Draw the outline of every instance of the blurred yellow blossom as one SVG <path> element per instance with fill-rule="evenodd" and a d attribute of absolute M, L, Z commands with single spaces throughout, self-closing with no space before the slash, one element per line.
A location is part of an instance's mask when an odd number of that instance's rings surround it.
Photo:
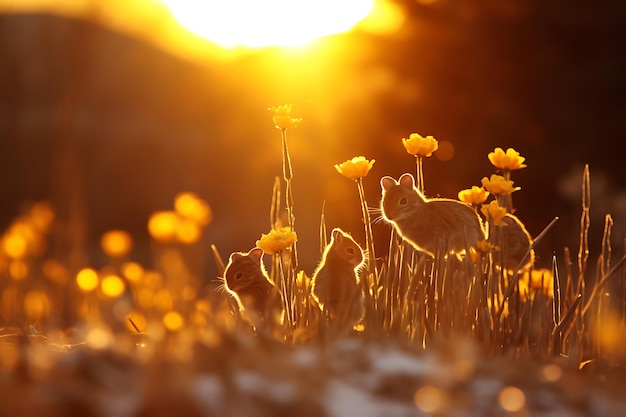
<path fill-rule="evenodd" d="M 520 155 L 514 148 L 508 148 L 505 152 L 501 147 L 496 147 L 494 151 L 488 154 L 488 158 L 493 165 L 497 168 L 504 170 L 516 170 L 527 167 L 523 163 L 526 159 Z"/>
<path fill-rule="evenodd" d="M 288 225 L 287 227 L 283 227 L 276 230 L 272 230 L 267 234 L 262 234 L 261 238 L 256 241 L 256 245 L 266 253 L 271 255 L 279 252 L 291 246 L 295 242 L 297 241 L 297 236 L 295 232 L 292 231 Z"/>
<path fill-rule="evenodd" d="M 533 269 L 530 273 L 530 278 L 528 272 L 523 275 L 519 280 L 520 288 L 524 287 L 530 289 L 531 293 L 538 291 L 542 292 L 546 296 L 552 298 L 554 295 L 554 280 L 552 271 L 549 269 L 541 268 L 539 269 Z"/>
<path fill-rule="evenodd" d="M 433 136 L 429 136 L 423 137 L 416 133 L 411 133 L 408 139 L 406 138 L 402 138 L 402 142 L 407 152 L 412 155 L 417 156 L 423 156 L 430 157 L 438 148 L 438 142 Z"/>
<path fill-rule="evenodd" d="M 458 196 L 459 200 L 469 204 L 475 205 L 479 205 L 485 202 L 487 198 L 490 194 L 484 187 L 472 186 L 472 188 L 459 191 Z"/>
<path fill-rule="evenodd" d="M 335 168 L 339 173 L 352 180 L 357 180 L 366 176 L 371 169 L 375 162 L 375 159 L 369 160 L 362 156 L 358 156 L 351 159 L 340 164 L 336 164 Z"/>
<path fill-rule="evenodd" d="M 507 211 L 505 207 L 501 207 L 495 199 L 488 204 L 483 204 L 481 210 L 483 214 L 488 221 L 492 221 L 494 226 L 506 226 L 506 223 L 502 222 L 502 218 L 506 215 Z"/>
<path fill-rule="evenodd" d="M 99 283 L 99 279 L 98 275 L 96 271 L 90 268 L 84 268 L 77 273 L 76 278 L 76 282 L 80 289 L 85 292 L 89 292 L 94 290 L 98 287 Z"/>
<path fill-rule="evenodd" d="M 37 321 L 48 315 L 51 309 L 51 302 L 45 291 L 37 290 L 31 290 L 24 297 L 24 310 L 28 319 L 31 321 Z"/>
<path fill-rule="evenodd" d="M 498 251 L 499 247 L 491 243 L 484 239 L 477 242 L 475 246 L 470 247 L 470 257 L 473 263 L 477 262 L 480 256 L 486 254 L 490 252 Z"/>
<path fill-rule="evenodd" d="M 171 242 L 176 240 L 177 231 L 179 223 L 179 217 L 175 211 L 156 211 L 150 217 L 148 223 L 148 230 L 151 236 L 156 240 L 164 242 Z"/>
<path fill-rule="evenodd" d="M 304 290 L 308 290 L 310 288 L 311 284 L 311 278 L 306 275 L 304 271 L 300 270 L 297 274 L 296 279 L 296 286 Z"/>
<path fill-rule="evenodd" d="M 183 192 L 175 195 L 174 205 L 175 211 L 180 215 L 185 218 L 193 221 L 199 225 L 204 226 L 208 225 L 212 219 L 212 212 L 208 203 L 193 193 L 189 192 Z"/>
<path fill-rule="evenodd" d="M 484 188 L 488 191 L 493 194 L 500 195 L 506 195 L 521 189 L 521 187 L 513 187 L 514 182 L 511 180 L 506 180 L 503 176 L 495 174 L 491 174 L 490 178 L 484 177 L 482 178 L 481 182 Z"/>
<path fill-rule="evenodd" d="M 132 247 L 132 238 L 126 231 L 120 230 L 111 230 L 106 232 L 102 235 L 100 243 L 103 250 L 107 255 L 114 257 L 123 256 L 129 253 Z"/>
<path fill-rule="evenodd" d="M 112 298 L 118 297 L 124 293 L 126 286 L 123 280 L 118 276 L 114 274 L 106 274 L 102 279 L 101 284 L 100 282 L 102 293 L 106 296 Z"/>
<path fill-rule="evenodd" d="M 273 112 L 273 122 L 276 128 L 283 130 L 291 129 L 297 127 L 302 120 L 301 118 L 295 118 L 291 117 L 292 105 L 290 104 L 283 105 L 269 108 L 269 110 Z"/>
<path fill-rule="evenodd" d="M 176 311 L 170 311 L 163 315 L 162 319 L 164 327 L 168 330 L 173 331 L 178 331 L 182 329 L 185 323 L 185 319 L 181 314 Z"/>

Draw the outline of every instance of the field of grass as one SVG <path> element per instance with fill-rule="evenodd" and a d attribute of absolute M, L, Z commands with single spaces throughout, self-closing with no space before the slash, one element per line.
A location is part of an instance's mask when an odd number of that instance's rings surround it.
<path fill-rule="evenodd" d="M 611 245 L 612 218 L 607 213 L 601 254 L 589 254 L 590 173 L 587 167 L 581 174 L 581 219 L 579 248 L 564 248 L 547 267 L 534 265 L 534 250 L 558 219 L 546 225 L 544 231 L 525 242 L 529 247 L 510 264 L 514 249 L 506 236 L 513 227 L 502 220 L 514 211 L 514 195 L 522 191 L 514 186 L 515 170 L 525 168 L 524 159 L 514 150 L 495 149 L 489 156 L 495 171 L 472 190 L 461 191 L 458 197 L 477 211 L 488 232 L 484 241 L 467 243 L 465 253 L 457 256 L 436 249 L 434 257 L 415 249 L 391 227 L 386 251 L 374 247 L 372 222 L 385 221 L 378 206 L 380 196 L 365 196 L 363 181 L 378 180 L 367 176 L 375 161 L 360 156 L 336 166 L 338 173 L 354 181 L 360 198 L 365 240 L 359 243 L 367 257 L 358 271 L 366 310 L 362 321 L 353 327 L 319 309 L 311 294 L 312 271 L 299 270 L 292 184 L 293 172 L 287 137 L 301 120 L 292 117 L 290 105 L 272 109 L 282 142 L 283 178 L 276 178 L 270 215 L 274 228 L 241 251 L 258 246 L 264 250 L 268 276 L 282 294 L 284 318 L 275 326 L 249 319 L 219 280 L 206 287 L 193 267 L 200 235 L 213 221 L 209 202 L 188 191 L 177 196 L 171 211 L 156 212 L 146 221 L 153 240 L 154 265 L 143 265 L 129 258 L 132 236 L 118 229 L 103 235 L 100 246 L 109 259 L 107 267 L 74 269 L 51 256 L 48 241 L 59 229 L 53 207 L 47 202 L 32 204 L 3 232 L 0 242 L 0 416 L 43 415 L 146 416 L 169 415 L 292 415 L 335 416 L 484 415 L 609 416 L 626 414 L 624 390 L 620 385 L 626 366 L 626 296 L 624 256 L 614 254 Z M 437 149 L 436 139 L 415 134 L 399 142 L 416 162 L 414 176 L 419 191 L 428 183 L 421 167 Z M 320 224 L 320 258 L 331 233 L 322 212 Z M 229 262 L 216 244 L 211 248 L 220 274 Z"/>

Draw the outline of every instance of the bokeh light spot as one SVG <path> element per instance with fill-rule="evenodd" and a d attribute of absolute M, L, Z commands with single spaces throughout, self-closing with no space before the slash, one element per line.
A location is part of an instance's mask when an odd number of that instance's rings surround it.
<path fill-rule="evenodd" d="M 201 235 L 201 231 L 198 225 L 192 221 L 188 220 L 183 220 L 179 222 L 178 227 L 176 231 L 176 235 L 179 241 L 186 244 L 191 244 L 195 243 L 200 239 Z"/>
<path fill-rule="evenodd" d="M 549 382 L 554 382 L 558 381 L 561 377 L 563 372 L 559 366 L 555 364 L 549 364 L 544 366 L 541 371 L 541 375 L 543 380 Z"/>
<path fill-rule="evenodd" d="M 9 274 L 11 278 L 17 281 L 21 281 L 27 277 L 29 272 L 29 268 L 27 264 L 22 260 L 15 260 L 10 262 L 9 267 Z"/>
<path fill-rule="evenodd" d="M 446 394 L 440 389 L 430 386 L 424 386 L 415 393 L 414 400 L 417 407 L 422 411 L 428 413 L 437 413 L 441 411 L 446 401 Z"/>
<path fill-rule="evenodd" d="M 173 331 L 177 331 L 181 329 L 184 325 L 184 319 L 181 314 L 175 311 L 168 311 L 163 317 L 163 324 L 167 330 Z"/>
<path fill-rule="evenodd" d="M 160 211 L 152 214 L 150 217 L 148 224 L 148 230 L 150 234 L 155 240 L 163 242 L 170 242 L 175 240 L 177 233 L 179 218 L 177 214 L 173 211 Z"/>
<path fill-rule="evenodd" d="M 124 282 L 119 276 L 111 274 L 106 276 L 102 279 L 101 286 L 103 294 L 111 298 L 115 298 L 121 295 L 124 291 L 126 287 Z"/>
<path fill-rule="evenodd" d="M 177 213 L 186 218 L 193 221 L 198 224 L 203 226 L 209 224 L 212 219 L 212 213 L 209 205 L 203 200 L 193 193 L 186 192 L 184 193 L 180 193 L 175 197 L 174 206 Z"/>
<path fill-rule="evenodd" d="M 98 275 L 97 275 L 96 271 L 90 268 L 84 268 L 77 273 L 76 280 L 77 284 L 81 290 L 85 292 L 89 292 L 94 290 L 98 287 L 99 281 Z"/>
<path fill-rule="evenodd" d="M 85 343 L 92 348 L 99 350 L 104 349 L 110 345 L 113 340 L 113 336 L 109 330 L 105 328 L 101 327 L 96 327 L 88 331 L 85 337 Z"/>
<path fill-rule="evenodd" d="M 121 266 L 122 273 L 129 281 L 134 282 L 138 282 L 144 274 L 144 269 L 139 263 L 135 262 L 126 262 Z"/>
<path fill-rule="evenodd" d="M 6 254 L 10 257 L 15 259 L 24 257 L 26 255 L 27 247 L 27 242 L 23 235 L 18 234 L 14 233 L 6 237 L 4 244 L 4 250 Z"/>
<path fill-rule="evenodd" d="M 54 210 L 52 206 L 49 202 L 39 202 L 34 204 L 30 211 L 30 215 L 32 223 L 38 231 L 43 232 L 47 231 L 50 227 L 55 218 L 55 214 Z"/>
<path fill-rule="evenodd" d="M 42 266 L 42 271 L 45 277 L 51 281 L 59 285 L 63 285 L 67 284 L 69 278 L 67 268 L 62 264 L 58 261 L 54 259 L 47 259 Z"/>
<path fill-rule="evenodd" d="M 49 314 L 50 310 L 50 300 L 45 292 L 37 290 L 32 290 L 27 293 L 24 298 L 24 310 L 29 320 L 34 321 L 40 320 Z"/>
<path fill-rule="evenodd" d="M 162 311 L 166 311 L 171 310 L 173 305 L 173 301 L 172 296 L 168 290 L 162 289 L 157 292 L 155 296 L 155 303 L 157 308 Z"/>
<path fill-rule="evenodd" d="M 502 389 L 498 395 L 498 402 L 501 408 L 509 412 L 517 412 L 521 410 L 525 405 L 526 400 L 523 392 L 519 388 L 511 386 L 509 386 Z"/>
<path fill-rule="evenodd" d="M 444 161 L 449 161 L 454 157 L 455 153 L 455 147 L 451 142 L 447 141 L 439 141 L 438 151 L 434 154 L 439 160 Z"/>
<path fill-rule="evenodd" d="M 128 233 L 122 230 L 112 230 L 103 234 L 100 244 L 103 250 L 107 255 L 114 257 L 123 256 L 129 253 L 132 247 L 132 238 Z"/>

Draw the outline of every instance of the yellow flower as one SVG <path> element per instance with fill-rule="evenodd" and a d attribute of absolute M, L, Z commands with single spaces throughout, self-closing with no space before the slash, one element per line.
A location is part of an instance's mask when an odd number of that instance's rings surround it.
<path fill-rule="evenodd" d="M 476 263 L 481 255 L 485 254 L 499 250 L 499 247 L 491 243 L 484 239 L 477 242 L 475 246 L 470 247 L 470 255 L 472 262 Z"/>
<path fill-rule="evenodd" d="M 504 170 L 515 170 L 527 167 L 523 162 L 525 161 L 525 157 L 520 156 L 519 152 L 512 148 L 508 148 L 506 152 L 500 147 L 496 147 L 494 151 L 488 154 L 488 157 L 491 163 L 497 168 Z"/>
<path fill-rule="evenodd" d="M 273 118 L 273 122 L 276 128 L 283 130 L 291 129 L 297 127 L 302 120 L 301 118 L 291 118 L 292 104 L 286 104 L 270 108 L 268 109 L 274 113 Z"/>
<path fill-rule="evenodd" d="M 262 234 L 261 238 L 256 241 L 256 245 L 268 254 L 275 254 L 291 246 L 295 242 L 297 241 L 297 237 L 296 233 L 291 231 L 290 227 L 286 226 L 278 229 L 272 230 L 267 234 Z"/>
<path fill-rule="evenodd" d="M 533 269 L 531 273 L 530 287 L 534 289 L 541 290 L 543 294 L 549 297 L 554 297 L 554 281 L 552 272 L 550 269 L 542 268 L 537 270 Z"/>
<path fill-rule="evenodd" d="M 310 288 L 311 284 L 311 278 L 306 275 L 304 271 L 303 272 L 302 270 L 297 273 L 296 278 L 296 286 L 304 290 L 308 290 Z"/>
<path fill-rule="evenodd" d="M 371 169 L 376 160 L 372 159 L 371 161 L 362 156 L 358 156 L 353 158 L 340 164 L 336 164 L 335 168 L 339 173 L 352 180 L 357 180 L 366 176 Z"/>
<path fill-rule="evenodd" d="M 519 280 L 520 296 L 521 294 L 524 301 L 527 301 L 528 296 L 524 297 L 525 294 L 521 291 L 524 290 L 526 295 L 530 294 L 532 299 L 538 291 L 542 292 L 544 296 L 551 298 L 554 296 L 554 283 L 552 271 L 548 269 L 542 268 L 543 269 L 532 270 L 530 277 L 528 272 L 523 275 Z"/>
<path fill-rule="evenodd" d="M 490 193 L 482 187 L 472 186 L 472 188 L 470 189 L 461 190 L 458 194 L 459 200 L 469 204 L 476 205 L 481 204 L 485 202 Z"/>
<path fill-rule="evenodd" d="M 505 207 L 500 207 L 496 199 L 487 204 L 483 204 L 481 210 L 483 214 L 488 221 L 491 220 L 495 226 L 506 226 L 506 223 L 502 222 L 502 218 L 506 215 L 507 211 Z"/>
<path fill-rule="evenodd" d="M 408 139 L 402 137 L 402 142 L 407 152 L 412 155 L 417 156 L 423 156 L 430 157 L 438 148 L 438 142 L 433 136 L 429 136 L 423 137 L 416 133 L 411 133 Z"/>
<path fill-rule="evenodd" d="M 521 189 L 521 187 L 513 187 L 514 182 L 511 180 L 507 180 L 502 176 L 496 174 L 492 174 L 490 178 L 484 177 L 482 178 L 481 182 L 484 188 L 488 191 L 493 194 L 500 195 L 505 195 Z"/>

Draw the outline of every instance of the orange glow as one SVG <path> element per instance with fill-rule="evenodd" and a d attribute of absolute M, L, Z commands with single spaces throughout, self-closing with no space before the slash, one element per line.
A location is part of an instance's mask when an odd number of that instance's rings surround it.
<path fill-rule="evenodd" d="M 183 217 L 193 221 L 200 225 L 208 225 L 212 219 L 212 214 L 209 205 L 203 200 L 193 193 L 186 192 L 178 194 L 175 198 L 174 205 L 176 212 Z"/>
<path fill-rule="evenodd" d="M 523 392 L 517 387 L 510 386 L 502 389 L 498 395 L 498 403 L 503 409 L 512 413 L 521 411 L 525 404 L 526 400 Z"/>
<path fill-rule="evenodd" d="M 53 259 L 47 259 L 42 266 L 42 271 L 45 277 L 51 281 L 57 284 L 61 285 L 65 285 L 68 280 L 68 272 L 64 265 L 58 261 Z"/>
<path fill-rule="evenodd" d="M 81 290 L 85 292 L 89 292 L 94 290 L 98 287 L 99 281 L 97 273 L 93 269 L 89 268 L 84 268 L 77 273 L 76 280 L 77 284 Z"/>
<path fill-rule="evenodd" d="M 163 289 L 158 291 L 155 295 L 155 300 L 156 307 L 162 311 L 167 311 L 171 309 L 173 305 L 173 300 L 171 294 L 166 290 Z"/>
<path fill-rule="evenodd" d="M 108 328 L 98 327 L 92 329 L 87 332 L 85 339 L 85 343 L 90 347 L 98 350 L 103 349 L 109 346 L 113 341 L 113 336 Z"/>
<path fill-rule="evenodd" d="M 438 151 L 434 154 L 439 160 L 443 161 L 447 161 L 451 160 L 454 156 L 455 152 L 455 147 L 451 142 L 447 141 L 440 141 Z"/>
<path fill-rule="evenodd" d="M 152 214 L 148 223 L 148 230 L 151 236 L 156 240 L 166 242 L 170 242 L 175 240 L 179 221 L 179 219 L 176 213 L 172 211 L 160 211 Z"/>
<path fill-rule="evenodd" d="M 22 235 L 18 234 L 11 234 L 4 240 L 4 250 L 9 257 L 14 258 L 21 258 L 25 256 L 27 249 L 27 241 Z"/>
<path fill-rule="evenodd" d="M 324 36 L 350 31 L 355 27 L 367 33 L 383 35 L 398 31 L 404 22 L 406 16 L 400 6 L 389 0 L 266 0 L 262 1 L 248 0 L 211 1 L 207 0 L 130 0 L 123 2 L 113 2 L 106 0 L 0 0 L 0 13 L 47 13 L 76 18 L 86 19 L 118 32 L 147 41 L 172 53 L 189 58 L 199 59 L 214 58 L 219 51 L 229 53 L 240 50 L 232 47 L 302 46 Z M 220 51 L 219 46 L 229 49 Z"/>
<path fill-rule="evenodd" d="M 188 220 L 183 220 L 179 222 L 176 232 L 177 239 L 181 242 L 187 244 L 192 244 L 196 242 L 200 239 L 201 235 L 201 231 L 199 227 L 195 222 Z"/>
<path fill-rule="evenodd" d="M 371 13 L 375 0 L 266 0 L 262 1 L 252 0 L 211 1 L 199 0 L 158 0 L 169 9 L 176 20 L 183 26 L 197 35 L 224 47 L 246 46 L 251 47 L 282 46 L 300 46 L 324 36 L 348 31 Z"/>
<path fill-rule="evenodd" d="M 103 250 L 107 255 L 114 257 L 127 255 L 132 247 L 132 238 L 128 233 L 122 230 L 112 230 L 103 234 L 100 244 Z"/>
<path fill-rule="evenodd" d="M 24 298 L 24 310 L 29 320 L 34 321 L 39 320 L 49 314 L 50 310 L 50 301 L 46 293 L 38 290 L 34 290 L 27 293 Z"/>
<path fill-rule="evenodd" d="M 441 390 L 437 388 L 429 386 L 424 386 L 415 393 L 414 400 L 417 407 L 422 411 L 428 413 L 440 413 L 447 400 L 445 393 Z"/>
<path fill-rule="evenodd" d="M 11 278 L 17 281 L 25 279 L 28 275 L 29 271 L 29 266 L 22 260 L 13 260 L 9 265 L 9 274 Z"/>
<path fill-rule="evenodd" d="M 46 202 L 38 202 L 31 208 L 30 213 L 31 222 L 36 227 L 38 231 L 43 232 L 47 231 L 50 227 L 55 218 L 55 213 L 50 203 Z"/>
<path fill-rule="evenodd" d="M 184 325 L 184 319 L 178 312 L 170 311 L 163 316 L 163 324 L 165 328 L 171 331 L 177 331 L 181 329 Z"/>
<path fill-rule="evenodd" d="M 102 280 L 101 284 L 102 292 L 107 296 L 111 298 L 115 298 L 119 296 L 124 292 L 125 288 L 125 284 L 123 280 L 119 276 L 115 275 L 106 275 Z"/>
<path fill-rule="evenodd" d="M 132 332 L 136 332 L 137 331 L 133 326 L 130 321 L 131 319 L 135 326 L 141 331 L 145 330 L 147 326 L 147 320 L 145 316 L 141 313 L 136 311 L 132 311 L 134 312 L 129 313 L 126 321 L 127 329 Z"/>
<path fill-rule="evenodd" d="M 143 267 L 138 263 L 134 262 L 127 262 L 122 265 L 122 273 L 129 281 L 134 282 L 138 282 L 143 275 L 144 271 Z"/>

